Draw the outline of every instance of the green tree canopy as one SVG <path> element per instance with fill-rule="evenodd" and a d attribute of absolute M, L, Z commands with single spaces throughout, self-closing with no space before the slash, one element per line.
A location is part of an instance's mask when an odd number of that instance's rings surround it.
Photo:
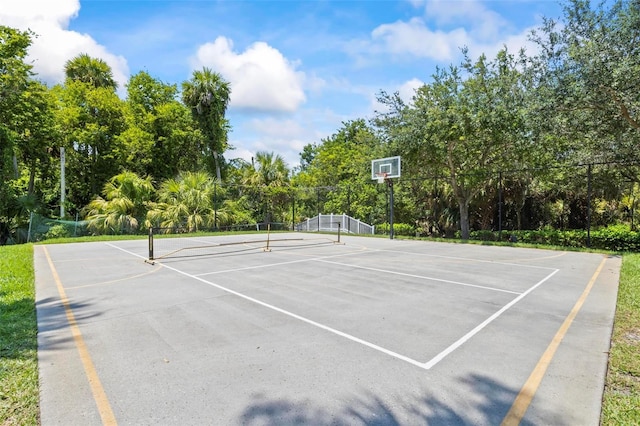
<path fill-rule="evenodd" d="M 442 173 L 446 176 L 458 203 L 461 235 L 465 239 L 469 237 L 469 206 L 471 202 L 498 170 L 511 168 L 513 164 L 523 163 L 533 147 L 524 136 L 527 132 L 522 118 L 524 113 L 521 79 L 515 58 L 505 50 L 500 51 L 492 62 L 482 55 L 474 62 L 467 57 L 460 67 L 451 66 L 447 69 L 438 69 L 431 82 L 418 89 L 411 105 L 405 105 L 397 95 L 383 95 L 380 99 L 388 108 L 388 112 L 378 115 L 376 122 L 386 134 L 388 139 L 412 170 L 420 171 L 424 174 Z"/>
<path fill-rule="evenodd" d="M 31 66 L 25 62 L 27 50 L 31 43 L 32 34 L 28 31 L 23 32 L 4 26 L 0 26 L 0 177 L 3 183 L 0 187 L 0 245 L 5 244 L 9 237 L 13 221 L 17 213 L 18 203 L 17 204 L 18 195 L 14 183 L 19 176 L 16 162 L 15 142 L 20 129 L 17 125 L 19 117 L 23 112 L 23 101 L 29 86 L 29 82 L 32 75 Z"/>
<path fill-rule="evenodd" d="M 205 67 L 201 70 L 194 71 L 191 79 L 182 83 L 182 99 L 185 105 L 189 107 L 200 129 L 206 140 L 204 155 L 208 170 L 216 176 L 220 182 L 221 178 L 221 157 L 228 147 L 228 132 L 230 127 L 228 121 L 225 117 L 230 95 L 230 84 L 223 79 L 221 75 Z"/>
<path fill-rule="evenodd" d="M 540 85 L 547 89 L 545 115 L 550 119 L 556 116 L 554 132 L 564 135 L 574 141 L 586 161 L 636 159 L 640 142 L 640 13 L 640 1 L 616 0 L 612 2 L 603 2 L 594 8 L 589 0 L 568 0 L 563 4 L 564 18 L 560 23 L 549 19 L 532 37 L 540 47 L 541 52 L 536 58 Z"/>
<path fill-rule="evenodd" d="M 104 60 L 97 58 L 93 58 L 87 54 L 83 53 L 67 61 L 65 65 L 65 73 L 67 80 L 82 82 L 90 85 L 94 88 L 109 88 L 115 91 L 117 84 L 114 79 L 112 69 Z"/>
<path fill-rule="evenodd" d="M 143 225 L 147 210 L 147 205 L 151 200 L 154 193 L 154 188 L 149 178 L 144 179 L 131 172 L 123 172 L 111 178 L 105 185 L 103 189 L 104 197 L 96 197 L 86 208 L 87 214 L 86 218 L 89 222 L 89 229 L 102 234 L 111 234 L 134 233 Z"/>
<path fill-rule="evenodd" d="M 177 93 L 176 86 L 163 83 L 143 71 L 132 76 L 127 84 L 126 119 L 127 127 L 118 137 L 121 161 L 138 174 L 152 176 L 157 182 L 176 177 L 180 171 L 199 171 L 203 166 L 202 156 L 204 140 L 188 108 L 176 99 Z"/>

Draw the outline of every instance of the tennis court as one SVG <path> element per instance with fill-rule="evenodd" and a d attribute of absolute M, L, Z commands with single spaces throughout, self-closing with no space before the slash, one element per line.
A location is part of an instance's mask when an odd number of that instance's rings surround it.
<path fill-rule="evenodd" d="M 616 297 L 620 259 L 596 254 L 343 236 L 283 233 L 267 237 L 263 234 L 186 238 L 156 238 L 151 262 L 148 241 L 139 240 L 40 246 L 35 247 L 42 424 L 219 424 L 271 425 L 294 424 L 334 425 L 499 424 L 598 424 L 601 398 Z M 182 250 L 187 243 L 198 249 Z"/>

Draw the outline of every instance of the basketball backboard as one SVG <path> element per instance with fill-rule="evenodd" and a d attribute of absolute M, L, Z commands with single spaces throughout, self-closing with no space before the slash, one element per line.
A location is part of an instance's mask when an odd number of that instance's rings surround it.
<path fill-rule="evenodd" d="M 399 178 L 401 174 L 401 160 L 400 156 L 394 156 L 385 158 L 372 160 L 371 167 L 371 180 L 379 180 L 382 175 L 385 179 L 394 178 Z"/>

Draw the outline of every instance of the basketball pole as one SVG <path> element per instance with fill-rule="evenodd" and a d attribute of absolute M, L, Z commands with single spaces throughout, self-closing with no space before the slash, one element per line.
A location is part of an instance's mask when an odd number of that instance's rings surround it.
<path fill-rule="evenodd" d="M 390 239 L 394 239 L 394 195 L 393 182 L 391 178 L 386 178 L 387 182 L 390 192 L 389 206 L 390 226 Z"/>

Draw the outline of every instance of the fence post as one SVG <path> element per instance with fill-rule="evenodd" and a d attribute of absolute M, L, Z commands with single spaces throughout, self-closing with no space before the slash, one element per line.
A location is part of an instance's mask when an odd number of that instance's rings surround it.
<path fill-rule="evenodd" d="M 296 231 L 295 230 L 295 193 L 293 193 L 292 196 L 292 230 Z"/>
<path fill-rule="evenodd" d="M 213 198 L 214 218 L 214 231 L 218 231 L 217 222 L 218 224 L 217 217 L 217 183 L 218 182 L 214 181 L 214 191 Z"/>
<path fill-rule="evenodd" d="M 502 236 L 502 206 L 503 202 L 502 198 L 503 194 L 502 179 L 502 171 L 500 171 L 499 174 L 499 188 L 498 192 L 499 198 L 498 202 L 499 226 L 499 241 L 502 241 L 501 234 Z"/>
<path fill-rule="evenodd" d="M 588 192 L 587 203 L 588 203 L 587 208 L 587 247 L 590 248 L 591 246 L 591 239 L 590 235 L 591 225 L 591 192 L 592 190 L 591 186 L 592 172 L 592 164 L 588 164 L 587 175 L 587 188 Z"/>

